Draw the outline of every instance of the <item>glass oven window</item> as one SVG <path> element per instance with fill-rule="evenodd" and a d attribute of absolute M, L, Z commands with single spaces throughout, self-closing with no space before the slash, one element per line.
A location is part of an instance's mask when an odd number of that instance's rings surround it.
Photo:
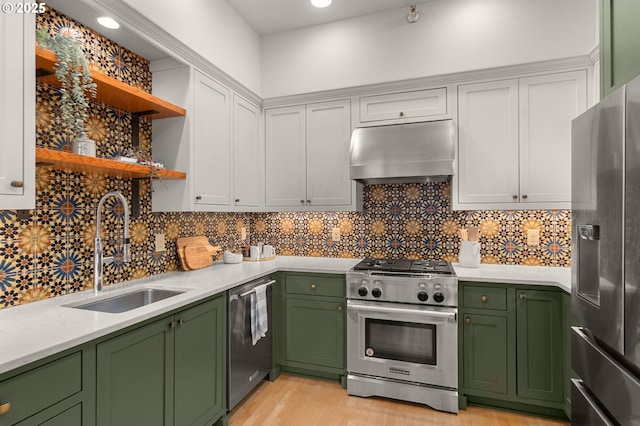
<path fill-rule="evenodd" d="M 365 355 L 371 357 L 422 364 L 436 365 L 436 325 L 366 318 L 365 323 Z"/>

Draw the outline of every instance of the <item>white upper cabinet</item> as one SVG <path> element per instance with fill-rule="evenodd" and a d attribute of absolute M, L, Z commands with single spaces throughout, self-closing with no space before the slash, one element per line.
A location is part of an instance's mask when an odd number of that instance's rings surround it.
<path fill-rule="evenodd" d="M 268 210 L 356 210 L 361 208 L 361 194 L 360 187 L 350 180 L 348 174 L 349 149 L 351 129 L 351 106 L 350 99 L 296 106 L 267 109 L 265 113 L 266 129 L 266 205 Z"/>
<path fill-rule="evenodd" d="M 359 97 L 359 120 L 362 125 L 389 124 L 388 121 L 401 122 L 423 121 L 440 119 L 448 117 L 447 104 L 447 87 L 431 89 L 394 93 Z"/>
<path fill-rule="evenodd" d="M 352 183 L 348 173 L 351 127 L 350 119 L 351 111 L 349 99 L 340 101 L 311 104 L 306 106 L 307 136 L 306 144 L 307 154 L 307 204 L 314 206 L 318 205 L 327 206 L 343 206 L 351 204 Z"/>
<path fill-rule="evenodd" d="M 196 72 L 195 76 L 194 105 L 194 192 L 196 204 L 230 205 L 231 181 L 231 158 L 230 117 L 231 94 L 230 90 L 208 77 Z"/>
<path fill-rule="evenodd" d="M 258 211 L 264 204 L 264 146 L 260 138 L 260 108 L 222 84 L 192 67 L 172 61 L 154 64 L 153 73 L 153 90 L 169 101 L 187 106 L 187 116 L 153 121 L 153 156 L 168 167 L 186 171 L 187 179 L 154 183 L 153 211 Z"/>
<path fill-rule="evenodd" d="M 458 88 L 459 127 L 458 138 L 458 203 L 513 203 L 518 193 L 518 83 L 515 79 L 502 81 L 463 85 Z"/>
<path fill-rule="evenodd" d="M 303 208 L 306 203 L 306 145 L 305 141 L 306 135 L 305 125 L 306 121 L 306 109 L 304 105 L 298 106 L 269 109 L 265 111 L 266 133 L 266 208 L 284 206 L 299 206 Z"/>
<path fill-rule="evenodd" d="M 521 202 L 528 203 L 567 202 L 571 201 L 571 121 L 587 109 L 586 79 L 586 71 L 577 71 L 532 77 L 520 79 L 519 93 L 520 135 L 520 188 Z"/>
<path fill-rule="evenodd" d="M 522 78 L 463 85 L 458 86 L 458 172 L 453 181 L 453 209 L 561 209 L 570 208 L 571 194 L 571 120 L 587 109 L 587 70 L 577 70 Z"/>
<path fill-rule="evenodd" d="M 234 203 L 236 206 L 255 207 L 260 206 L 260 196 L 263 185 L 263 174 L 260 137 L 259 131 L 260 115 L 260 108 L 234 93 L 233 112 L 233 147 L 234 151 L 233 184 Z"/>
<path fill-rule="evenodd" d="M 35 209 L 35 14 L 1 13 L 0 18 L 0 209 Z"/>

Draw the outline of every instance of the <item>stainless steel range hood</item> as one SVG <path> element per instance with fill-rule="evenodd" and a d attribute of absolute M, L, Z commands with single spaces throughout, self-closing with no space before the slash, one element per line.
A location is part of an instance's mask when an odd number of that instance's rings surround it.
<path fill-rule="evenodd" d="M 440 120 L 427 122 L 356 128 L 352 133 L 349 171 L 351 179 L 367 184 L 400 183 L 421 183 L 433 181 L 447 181 L 455 172 L 454 126 L 452 120 Z"/>

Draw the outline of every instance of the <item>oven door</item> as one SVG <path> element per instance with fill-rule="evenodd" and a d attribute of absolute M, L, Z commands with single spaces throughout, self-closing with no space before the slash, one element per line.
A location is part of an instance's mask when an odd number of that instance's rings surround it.
<path fill-rule="evenodd" d="M 347 349 L 347 369 L 350 374 L 359 374 L 457 389 L 458 356 L 457 309 L 453 308 L 348 300 Z"/>

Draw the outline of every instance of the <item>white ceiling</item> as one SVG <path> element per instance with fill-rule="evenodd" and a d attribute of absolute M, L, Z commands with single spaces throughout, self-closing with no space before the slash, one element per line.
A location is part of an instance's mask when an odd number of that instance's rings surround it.
<path fill-rule="evenodd" d="M 419 3 L 415 0 L 334 0 L 330 6 L 320 9 L 313 7 L 308 0 L 227 0 L 232 7 L 236 10 L 259 35 L 266 35 L 370 14 L 405 7 L 409 10 L 409 5 Z M 110 30 L 99 25 L 96 20 L 101 14 L 80 1 L 60 0 L 48 0 L 47 4 L 69 17 L 76 20 L 126 48 L 149 60 L 161 59 L 168 56 L 165 52 L 152 45 L 125 28 Z"/>
<path fill-rule="evenodd" d="M 421 2 L 414 0 L 334 0 L 330 6 L 321 9 L 313 7 L 308 0 L 227 0 L 230 5 L 238 12 L 259 35 L 266 35 L 355 17 L 399 8 L 406 7 L 409 14 L 409 5 Z"/>

